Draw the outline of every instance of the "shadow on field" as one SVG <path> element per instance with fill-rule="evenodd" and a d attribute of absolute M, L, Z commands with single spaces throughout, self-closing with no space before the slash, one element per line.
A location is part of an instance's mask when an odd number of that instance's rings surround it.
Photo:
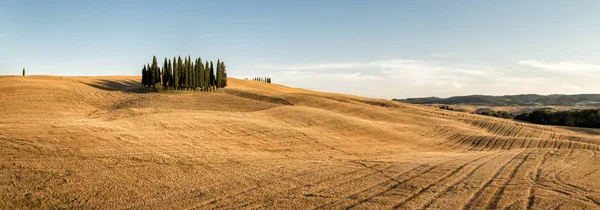
<path fill-rule="evenodd" d="M 97 88 L 102 90 L 111 91 L 132 92 L 138 92 L 140 89 L 140 82 L 136 80 L 121 80 L 117 81 L 109 80 L 98 80 L 90 83 L 82 82 L 80 83 L 82 83 L 92 87 Z"/>
<path fill-rule="evenodd" d="M 275 104 L 288 105 L 294 106 L 293 105 L 293 103 L 281 98 L 274 97 L 262 95 L 248 92 L 229 89 L 223 89 L 222 91 L 227 94 L 244 98 L 255 100 L 262 101 Z"/>

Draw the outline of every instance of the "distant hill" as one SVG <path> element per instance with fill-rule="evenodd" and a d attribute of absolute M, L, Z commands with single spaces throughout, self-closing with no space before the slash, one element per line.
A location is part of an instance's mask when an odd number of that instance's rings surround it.
<path fill-rule="evenodd" d="M 514 95 L 496 96 L 482 95 L 457 96 L 446 98 L 431 97 L 419 98 L 395 99 L 392 100 L 414 104 L 450 104 L 448 105 L 462 104 L 486 106 L 566 106 L 577 106 L 600 105 L 600 94 L 588 94 L 566 95 L 558 94 L 548 95 L 526 94 Z"/>

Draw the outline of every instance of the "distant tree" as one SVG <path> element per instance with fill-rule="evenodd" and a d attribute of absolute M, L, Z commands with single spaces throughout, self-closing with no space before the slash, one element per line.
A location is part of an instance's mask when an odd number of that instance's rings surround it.
<path fill-rule="evenodd" d="M 215 74 L 212 61 L 210 63 L 210 86 L 212 86 L 210 87 L 215 86 Z"/>
<path fill-rule="evenodd" d="M 147 64 L 147 76 L 146 85 L 147 87 L 151 87 L 152 83 L 154 80 L 154 74 L 150 65 L 151 64 Z"/>
<path fill-rule="evenodd" d="M 205 61 L 205 87 L 206 89 L 204 90 L 208 91 L 209 90 L 211 85 L 210 84 L 210 80 L 211 76 L 210 71 L 210 65 L 208 61 Z"/>
<path fill-rule="evenodd" d="M 202 91 L 203 90 L 204 92 L 206 86 L 205 79 L 205 70 L 204 63 L 201 58 L 198 58 L 199 72 L 199 85 Z"/>
<path fill-rule="evenodd" d="M 142 70 L 142 74 L 141 85 L 145 87 L 146 87 L 147 83 L 147 71 L 146 66 L 145 64 Z"/>
<path fill-rule="evenodd" d="M 189 80 L 189 62 L 187 57 L 184 57 L 184 67 L 185 71 L 184 69 L 185 77 L 184 75 L 185 80 L 184 81 L 184 85 L 186 89 L 190 87 Z"/>
<path fill-rule="evenodd" d="M 191 87 L 194 91 L 195 90 L 197 86 L 196 69 L 197 68 L 196 64 L 197 60 L 195 60 L 190 62 L 191 68 L 191 73 L 190 71 L 191 77 Z"/>
<path fill-rule="evenodd" d="M 167 66 L 168 76 L 169 74 L 168 79 L 168 86 L 169 88 L 174 87 L 173 84 L 173 75 L 172 62 L 169 57 L 167 62 Z"/>
<path fill-rule="evenodd" d="M 22 76 L 25 76 L 25 72 L 26 72 L 24 67 L 22 71 Z"/>
<path fill-rule="evenodd" d="M 155 83 L 160 83 L 160 71 L 156 57 L 157 56 L 153 56 L 153 60 L 152 62 L 151 69 L 153 76 L 152 84 L 150 85 L 154 86 Z"/>
<path fill-rule="evenodd" d="M 200 69 L 202 69 L 202 59 L 201 61 L 199 57 L 197 58 L 196 59 L 196 87 L 199 88 L 202 86 L 202 79 L 201 81 L 202 74 L 200 74 Z"/>
<path fill-rule="evenodd" d="M 218 59 L 216 67 L 215 84 L 218 87 L 216 88 L 220 88 L 221 86 L 221 74 L 222 76 L 221 72 L 220 59 Z"/>
<path fill-rule="evenodd" d="M 175 56 L 173 59 L 173 85 L 177 91 L 178 87 L 179 89 L 179 79 L 180 75 L 178 65 L 178 61 Z"/>
<path fill-rule="evenodd" d="M 168 68 L 168 64 L 167 59 L 165 56 L 164 63 L 162 69 L 162 83 L 163 87 L 167 88 L 169 79 L 168 81 L 169 76 L 168 73 L 169 73 Z"/>
<path fill-rule="evenodd" d="M 226 67 L 223 61 L 221 61 L 222 74 L 221 85 L 222 85 L 221 88 L 223 88 L 227 86 L 227 74 Z"/>
<path fill-rule="evenodd" d="M 183 88 L 184 81 L 182 80 L 184 80 L 183 76 L 184 78 L 183 61 L 179 55 L 178 57 L 178 65 L 179 79 L 178 83 L 180 88 Z"/>

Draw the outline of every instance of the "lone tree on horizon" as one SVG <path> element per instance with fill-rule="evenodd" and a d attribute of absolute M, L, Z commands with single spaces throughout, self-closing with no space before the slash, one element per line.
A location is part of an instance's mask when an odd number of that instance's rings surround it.
<path fill-rule="evenodd" d="M 22 72 L 22 76 L 25 76 L 25 68 L 23 68 Z"/>

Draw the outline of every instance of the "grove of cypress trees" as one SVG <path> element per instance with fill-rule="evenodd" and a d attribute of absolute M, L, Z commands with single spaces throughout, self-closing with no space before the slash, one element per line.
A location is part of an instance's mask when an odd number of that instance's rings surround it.
<path fill-rule="evenodd" d="M 227 86 L 227 75 L 225 63 L 218 58 L 216 65 L 211 61 L 205 60 L 204 63 L 200 57 L 193 59 L 189 55 L 186 57 L 177 56 L 172 59 L 164 58 L 163 66 L 159 66 L 157 62 L 156 56 L 153 56 L 153 62 L 143 65 L 141 83 L 141 85 L 148 88 L 153 87 L 158 84 L 167 89 L 201 91 L 214 91 L 219 88 L 223 88 Z M 270 83 L 270 78 L 264 77 L 255 77 L 254 80 L 264 82 Z"/>

